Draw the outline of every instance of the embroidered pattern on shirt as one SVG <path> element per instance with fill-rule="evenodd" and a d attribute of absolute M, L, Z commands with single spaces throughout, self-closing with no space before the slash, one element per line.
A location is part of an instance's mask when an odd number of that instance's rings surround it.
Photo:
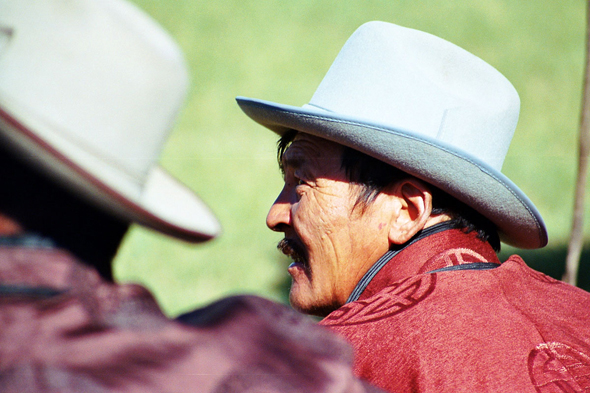
<path fill-rule="evenodd" d="M 528 359 L 528 366 L 530 378 L 538 393 L 554 393 L 563 392 L 567 393 L 590 392 L 590 356 L 583 353 L 565 344 L 557 342 L 549 342 L 540 344 L 530 352 Z"/>
<path fill-rule="evenodd" d="M 435 275 L 420 276 L 412 277 L 395 284 L 390 285 L 376 295 L 366 299 L 346 304 L 332 313 L 322 321 L 322 324 L 327 326 L 352 325 L 375 321 L 391 317 L 415 306 L 426 298 L 434 291 L 437 279 Z"/>
<path fill-rule="evenodd" d="M 440 253 L 430 259 L 420 268 L 419 273 L 423 273 L 442 268 L 450 266 L 460 265 L 468 263 L 481 262 L 486 262 L 487 259 L 473 250 L 465 248 L 453 248 Z"/>

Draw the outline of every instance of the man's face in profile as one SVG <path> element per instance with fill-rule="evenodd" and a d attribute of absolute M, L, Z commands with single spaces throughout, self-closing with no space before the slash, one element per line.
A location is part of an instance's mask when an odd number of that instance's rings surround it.
<path fill-rule="evenodd" d="M 288 271 L 292 278 L 290 301 L 294 308 L 306 313 L 324 316 L 343 305 L 359 280 L 372 264 L 389 249 L 387 233 L 388 221 L 383 219 L 379 208 L 382 200 L 379 196 L 367 209 L 354 208 L 361 186 L 350 182 L 341 164 L 343 146 L 333 142 L 303 133 L 299 133 L 283 155 L 284 187 L 268 213 L 267 224 L 272 230 L 283 232 L 286 237 L 278 244 L 281 251 L 293 259 Z"/>

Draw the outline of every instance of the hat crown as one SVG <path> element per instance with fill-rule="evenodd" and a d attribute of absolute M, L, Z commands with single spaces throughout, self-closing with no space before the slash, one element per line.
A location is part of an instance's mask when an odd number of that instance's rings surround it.
<path fill-rule="evenodd" d="M 184 99 L 188 83 L 187 71 L 180 51 L 176 45 L 158 25 L 129 3 L 114 0 L 70 2 L 48 0 L 44 1 L 4 1 L 0 3 L 0 29 L 5 32 L 0 48 L 0 105 L 51 143 L 54 137 L 72 144 L 126 174 L 138 184 L 143 183 L 156 163 L 166 137 Z"/>
<path fill-rule="evenodd" d="M 6 143 L 55 179 L 113 214 L 177 237 L 192 241 L 206 240 L 219 234 L 220 226 L 216 218 L 197 196 L 158 165 L 158 157 L 179 110 L 182 106 L 188 85 L 188 73 L 181 51 L 169 35 L 145 13 L 126 0 L 0 0 L 0 143 Z"/>
<path fill-rule="evenodd" d="M 517 92 L 507 79 L 495 69 L 474 55 L 445 40 L 427 33 L 383 22 L 368 22 L 360 27 L 347 41 L 319 86 L 308 105 L 317 108 L 378 125 L 406 131 L 421 137 L 431 138 L 465 152 L 485 162 L 500 171 L 517 124 L 520 103 Z"/>
<path fill-rule="evenodd" d="M 313 96 L 309 104 L 297 107 L 244 97 L 237 97 L 238 104 L 249 117 L 280 135 L 294 129 L 350 147 L 383 161 L 433 185 L 474 209 L 495 224 L 502 240 L 517 247 L 538 248 L 547 244 L 547 231 L 538 210 L 525 194 L 500 171 L 517 123 L 520 104 L 518 94 L 508 80 L 484 61 L 451 43 L 427 33 L 382 22 L 370 22 L 361 26 L 347 41 Z"/>

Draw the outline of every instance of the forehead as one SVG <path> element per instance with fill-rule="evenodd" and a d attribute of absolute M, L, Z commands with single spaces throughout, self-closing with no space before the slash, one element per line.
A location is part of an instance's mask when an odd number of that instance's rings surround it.
<path fill-rule="evenodd" d="M 304 133 L 298 133 L 292 142 L 286 150 L 282 158 L 282 164 L 286 167 L 300 167 L 305 164 L 311 164 L 324 165 L 330 163 L 335 163 L 340 164 L 341 159 L 344 147 L 341 145 L 331 141 Z"/>

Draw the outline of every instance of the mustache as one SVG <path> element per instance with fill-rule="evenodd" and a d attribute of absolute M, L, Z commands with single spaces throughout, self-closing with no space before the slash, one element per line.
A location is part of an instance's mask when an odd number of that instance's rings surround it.
<path fill-rule="evenodd" d="M 307 265 L 306 251 L 303 245 L 293 239 L 289 239 L 285 238 L 278 243 L 277 248 L 284 254 L 290 257 L 296 262 L 301 263 Z"/>

